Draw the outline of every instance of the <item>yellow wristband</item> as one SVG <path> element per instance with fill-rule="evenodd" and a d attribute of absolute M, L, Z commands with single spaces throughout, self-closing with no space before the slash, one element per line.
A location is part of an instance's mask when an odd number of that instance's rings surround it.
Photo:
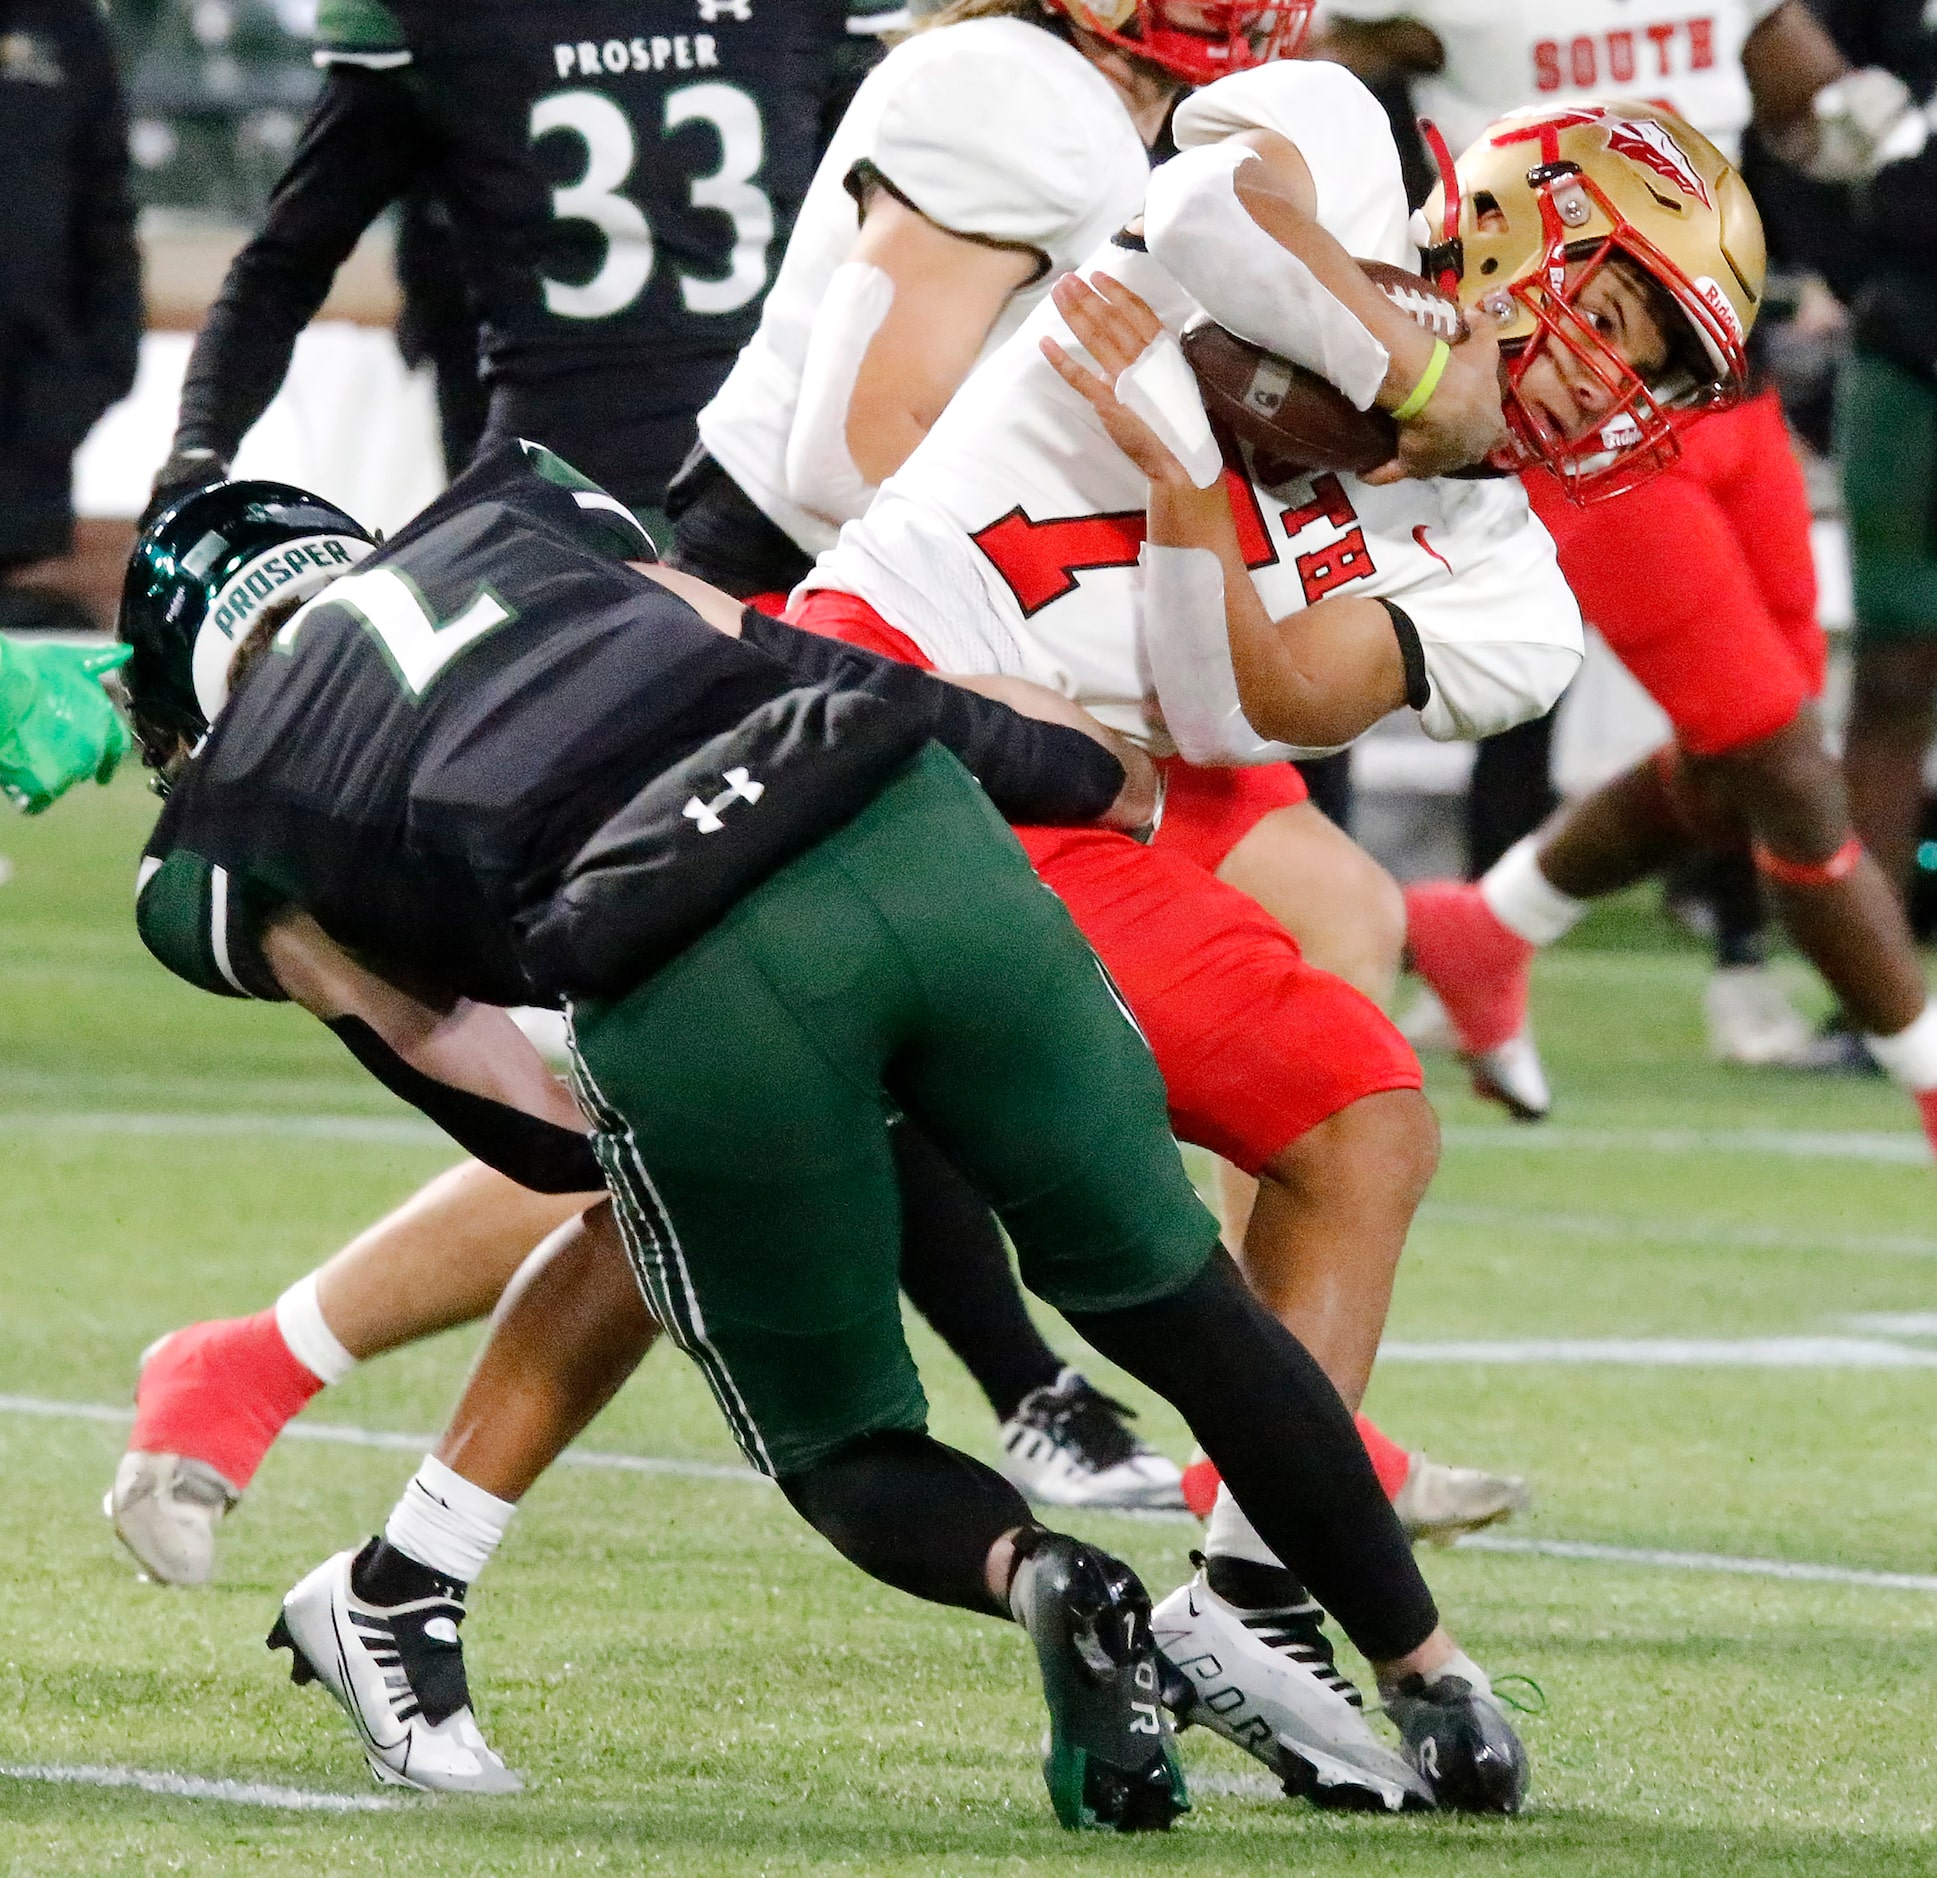
<path fill-rule="evenodd" d="M 1403 423 L 1414 419 L 1424 410 L 1440 381 L 1450 357 L 1450 346 L 1442 339 L 1437 339 L 1428 365 L 1410 394 L 1391 414 L 1395 422 Z"/>

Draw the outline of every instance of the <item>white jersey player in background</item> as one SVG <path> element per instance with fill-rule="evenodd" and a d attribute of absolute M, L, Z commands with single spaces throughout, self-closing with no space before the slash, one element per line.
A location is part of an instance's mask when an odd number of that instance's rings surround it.
<path fill-rule="evenodd" d="M 1882 70 L 1852 71 L 1801 0 L 1328 0 L 1314 50 L 1371 79 L 1405 73 L 1418 109 L 1457 150 L 1503 111 L 1612 96 L 1663 101 L 1732 158 L 1752 121 L 1768 149 L 1823 181 L 1850 182 L 1868 173 L 1877 146 L 1915 102 L 1900 81 Z M 1773 391 L 1720 419 L 1680 478 L 1697 513 L 1680 519 L 1689 537 L 1705 525 L 1739 544 L 1734 567 L 1710 571 L 1715 607 L 1735 615 L 1742 640 L 1787 641 L 1810 684 L 1818 683 L 1811 574 L 1801 470 L 1789 460 Z M 1719 914 L 1717 967 L 1704 994 L 1711 1051 L 1725 1061 L 1806 1065 L 1825 1052 L 1762 959 L 1764 939 L 1754 876 L 1746 857 L 1724 857 L 1727 912 Z M 1417 1043 L 1463 1048 L 1483 1093 L 1497 1092 L 1517 1114 L 1541 1115 L 1551 1100 L 1529 1030 L 1448 1025 L 1431 991 L 1402 1022 Z M 1551 798 L 1520 800 L 1547 769 L 1545 725 L 1480 763 L 1473 786 L 1488 797 L 1479 820 L 1502 843 L 1537 823 Z M 1665 621 L 1592 618 L 1682 729 L 1689 718 L 1643 668 L 1641 641 L 1665 637 Z M 1563 566 L 1584 592 L 1593 586 L 1574 554 L 1633 525 L 1617 501 L 1559 533 Z M 1438 903 L 1414 895 L 1408 913 L 1432 950 Z M 1743 722 L 1695 739 L 1718 745 L 1770 724 Z M 1753 486 L 1734 467 L 1753 459 L 1763 466 Z"/>

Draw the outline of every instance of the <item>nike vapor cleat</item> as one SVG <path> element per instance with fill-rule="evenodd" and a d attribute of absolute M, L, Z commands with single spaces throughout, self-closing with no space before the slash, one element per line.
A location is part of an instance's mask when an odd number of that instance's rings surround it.
<path fill-rule="evenodd" d="M 378 1609 L 353 1591 L 352 1570 L 361 1554 L 345 1550 L 319 1565 L 288 1594 L 266 1645 L 292 1651 L 291 1680 L 299 1685 L 316 1680 L 346 1709 L 369 1764 L 379 1782 L 433 1791 L 491 1795 L 520 1792 L 523 1782 L 487 1744 L 473 1716 L 458 1629 L 466 1610 L 458 1596 L 438 1595 Z"/>
<path fill-rule="evenodd" d="M 1552 1107 L 1551 1092 L 1528 1026 L 1530 970 L 1535 948 L 1497 920 L 1477 884 L 1440 881 L 1414 884 L 1406 889 L 1407 944 L 1413 969 L 1439 999 L 1470 1073 L 1475 1093 L 1504 1105 L 1516 1120 L 1542 1120 Z"/>
<path fill-rule="evenodd" d="M 1364 1715 L 1360 1693 L 1337 1668 L 1316 1604 L 1271 1611 L 1245 1611 L 1212 1592 L 1202 1571 L 1156 1606 L 1152 1620 L 1159 1650 L 1191 1686 L 1181 1719 L 1208 1728 L 1256 1757 L 1281 1780 L 1287 1793 L 1335 1809 L 1396 1810 L 1433 1805 L 1432 1792 L 1415 1768 L 1374 1734 Z"/>
<path fill-rule="evenodd" d="M 1777 975 L 1766 965 L 1721 966 L 1712 972 L 1704 989 L 1704 1012 L 1709 1053 L 1717 1061 L 1752 1067 L 1813 1068 L 1821 1054 L 1813 1028 L 1791 1002 Z"/>
<path fill-rule="evenodd" d="M 1057 1506 L 1181 1510 L 1185 1507 L 1180 1471 L 1172 1461 L 1148 1447 L 1125 1424 L 1135 1411 L 1099 1391 L 1074 1369 L 1065 1367 L 1055 1383 L 1032 1390 L 1002 1426 L 1002 1472 L 1033 1502 Z"/>
<path fill-rule="evenodd" d="M 324 1384 L 287 1347 L 271 1309 L 251 1317 L 197 1322 L 164 1335 L 144 1350 L 137 1366 L 134 1425 L 104 1507 L 119 1536 L 150 1576 L 175 1585 L 205 1584 L 213 1574 L 216 1523 L 238 1503 L 275 1438 Z"/>
<path fill-rule="evenodd" d="M 1045 1534 L 1017 1567 L 1009 1603 L 1036 1647 L 1050 1719 L 1043 1772 L 1057 1818 L 1065 1829 L 1165 1830 L 1190 1804 L 1164 1699 L 1164 1673 L 1153 1638 L 1149 1597 L 1130 1568 L 1104 1552 L 1063 1535 Z"/>
<path fill-rule="evenodd" d="M 214 1574 L 215 1526 L 240 1497 L 235 1488 L 205 1462 L 174 1454 L 131 1450 L 123 1454 L 103 1506 L 115 1532 L 148 1576 L 164 1584 L 205 1585 Z"/>
<path fill-rule="evenodd" d="M 1515 1814 L 1523 1808 L 1531 1775 L 1524 1749 L 1497 1702 L 1459 1676 L 1448 1674 L 1429 1684 L 1418 1674 L 1407 1678 L 1389 1694 L 1384 1706 L 1401 1733 L 1408 1757 L 1430 1787 L 1437 1806 L 1470 1813 Z"/>
<path fill-rule="evenodd" d="M 1504 1043 L 1486 1051 L 1469 1053 L 1464 1057 L 1473 1091 L 1482 1098 L 1500 1104 L 1516 1122 L 1536 1122 L 1546 1119 L 1554 1105 L 1551 1090 L 1531 1029 L 1524 1029 Z"/>
<path fill-rule="evenodd" d="M 1530 1509 L 1532 1496 L 1525 1478 L 1438 1463 L 1420 1453 L 1411 1454 L 1407 1478 L 1391 1502 L 1409 1538 L 1448 1546 L 1467 1533 L 1474 1532 Z"/>

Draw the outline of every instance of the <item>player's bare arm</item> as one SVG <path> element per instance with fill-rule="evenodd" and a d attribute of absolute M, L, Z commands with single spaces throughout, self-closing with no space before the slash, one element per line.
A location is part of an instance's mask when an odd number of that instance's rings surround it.
<path fill-rule="evenodd" d="M 1220 562 L 1230 655 L 1244 717 L 1260 738 L 1318 749 L 1346 743 L 1407 701 L 1407 675 L 1391 618 L 1378 602 L 1338 595 L 1275 621 L 1266 611 L 1247 570 L 1223 477 L 1200 489 L 1170 446 L 1116 395 L 1115 382 L 1164 331 L 1149 305 L 1124 285 L 1098 273 L 1088 283 L 1071 274 L 1052 290 L 1056 305 L 1104 375 L 1090 371 L 1048 337 L 1042 348 L 1061 376 L 1089 402 L 1114 440 L 1150 479 L 1148 541 L 1154 548 L 1209 549 Z"/>
<path fill-rule="evenodd" d="M 1174 163 L 1202 167 L 1207 209 L 1220 186 L 1229 188 L 1254 227 L 1299 261 L 1340 310 L 1328 316 L 1356 321 L 1384 351 L 1386 363 L 1372 400 L 1385 411 L 1406 411 L 1396 456 L 1365 479 L 1375 483 L 1441 475 L 1480 461 L 1505 441 L 1497 347 L 1489 336 L 1476 336 L 1442 354 L 1435 340 L 1374 287 L 1354 259 L 1316 219 L 1316 193 L 1309 168 L 1293 141 L 1267 129 L 1252 129 L 1213 147 L 1218 154 L 1232 146 L 1250 153 L 1223 184 L 1211 174 L 1217 157 L 1210 148 L 1188 152 Z M 1429 389 L 1422 408 L 1412 409 L 1420 387 Z M 1243 267 L 1245 258 L 1233 251 L 1230 262 Z M 1199 282 L 1182 282 L 1197 292 Z"/>
<path fill-rule="evenodd" d="M 974 363 L 996 319 L 1012 294 L 1044 268 L 1044 257 L 1026 248 L 992 246 L 947 231 L 880 189 L 869 203 L 852 261 L 879 269 L 892 283 L 894 299 L 863 360 L 845 421 L 850 451 L 869 481 L 878 484 L 895 470 L 927 432 Z"/>
<path fill-rule="evenodd" d="M 439 1005 L 380 976 L 340 947 L 308 914 L 291 908 L 275 917 L 263 930 L 262 951 L 279 984 L 291 999 L 327 1023 L 360 1018 L 407 1067 L 446 1086 L 580 1133 L 585 1122 L 563 1086 L 505 1011 L 461 998 Z"/>

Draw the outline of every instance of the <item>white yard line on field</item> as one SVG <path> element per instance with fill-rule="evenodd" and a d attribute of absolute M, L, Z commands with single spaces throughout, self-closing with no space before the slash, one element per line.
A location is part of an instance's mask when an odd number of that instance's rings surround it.
<path fill-rule="evenodd" d="M 1832 1335 L 1734 1338 L 1628 1338 L 1466 1339 L 1425 1342 L 1385 1339 L 1378 1354 L 1383 1363 L 1606 1366 L 1714 1369 L 1860 1369 L 1937 1370 L 1937 1348 L 1922 1348 L 1877 1338 Z"/>
<path fill-rule="evenodd" d="M 1933 1156 L 1923 1135 L 1876 1131 L 1809 1131 L 1766 1128 L 1708 1129 L 1680 1128 L 1652 1129 L 1449 1124 L 1442 1129 L 1445 1144 L 1459 1149 L 1767 1156 L 1792 1159 L 1829 1159 L 1872 1163 L 1928 1166 Z"/>
<path fill-rule="evenodd" d="M 344 1814 L 392 1810 L 397 1800 L 380 1796 L 333 1793 L 248 1781 L 203 1777 L 172 1772 L 90 1764 L 0 1764 L 0 1780 L 136 1790 L 163 1797 L 286 1810 Z"/>
<path fill-rule="evenodd" d="M 46 1112 L 11 1110 L 0 1113 L 0 1137 L 30 1133 L 122 1137 L 212 1138 L 246 1136 L 377 1145 L 442 1146 L 454 1154 L 459 1151 L 449 1137 L 430 1122 L 406 1115 L 392 1117 L 343 1114 L 106 1111 Z"/>
<path fill-rule="evenodd" d="M 1808 1131 L 1773 1128 L 1660 1129 L 1532 1127 L 1450 1124 L 1443 1130 L 1446 1143 L 1459 1149 L 1736 1155 L 1910 1165 L 1928 1165 L 1931 1151 L 1921 1134 L 1873 1131 Z M 0 1111 L 0 1133 L 208 1137 L 248 1135 L 388 1144 L 449 1142 L 431 1123 L 410 1117 L 263 1111 L 42 1111 L 10 1107 Z"/>
<path fill-rule="evenodd" d="M 1937 1593 L 1937 1577 L 1822 1564 L 1548 1539 L 1497 1536 L 1487 1532 L 1459 1541 L 1461 1549 L 1570 1560 L 1847 1585 L 1860 1588 Z M 657 1475 L 771 1486 L 769 1479 L 743 1466 L 572 1448 L 561 1457 L 561 1464 Z M 297 1422 L 285 1431 L 285 1438 L 421 1453 L 431 1445 L 433 1437 L 336 1425 Z M 132 1419 L 131 1411 L 110 1406 L 17 1395 L 0 1395 L 0 1413 L 124 1425 Z M 1112 1516 L 1197 1526 L 1193 1516 L 1180 1512 L 1112 1513 Z"/>
<path fill-rule="evenodd" d="M 1559 1540 L 1551 1540 L 1479 1533 L 1458 1540 L 1457 1549 L 1588 1562 L 1599 1562 L 1655 1568 L 1937 1594 L 1937 1576 L 1890 1572 L 1810 1563 Z"/>
<path fill-rule="evenodd" d="M 1937 1259 L 1937 1237 L 1916 1234 L 1819 1232 L 1691 1217 L 1556 1212 L 1550 1209 L 1427 1199 L 1420 1212 L 1422 1222 L 1459 1228 L 1505 1229 L 1535 1232 L 1550 1241 L 1574 1238 L 1603 1239 L 1629 1243 L 1724 1247 L 1745 1250 Z"/>
<path fill-rule="evenodd" d="M 558 1464 L 652 1475 L 749 1482 L 765 1486 L 772 1482 L 742 1465 L 636 1455 L 571 1447 L 561 1456 Z M 357 1426 L 298 1420 L 284 1429 L 281 1439 L 423 1454 L 437 1445 L 437 1435 L 368 1429 Z M 0 1413 L 125 1425 L 133 1421 L 133 1408 L 0 1393 Z"/>

